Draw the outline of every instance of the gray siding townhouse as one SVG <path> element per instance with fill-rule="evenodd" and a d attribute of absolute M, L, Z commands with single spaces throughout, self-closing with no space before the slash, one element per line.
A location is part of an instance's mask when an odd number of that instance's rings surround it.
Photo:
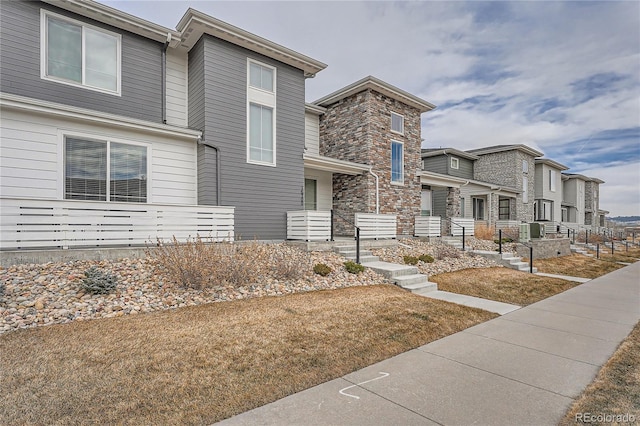
<path fill-rule="evenodd" d="M 501 185 L 476 179 L 475 166 L 480 156 L 453 148 L 439 149 L 422 149 L 423 167 L 422 177 L 423 185 L 423 215 L 432 210 L 434 216 L 439 216 L 446 219 L 457 218 L 473 219 L 474 224 L 482 224 L 486 226 L 510 226 L 517 220 L 516 211 L 516 200 L 521 193 L 518 189 L 505 185 Z M 443 223 L 443 232 L 447 233 L 451 231 L 449 223 Z"/>
<path fill-rule="evenodd" d="M 546 232 L 558 230 L 557 228 L 562 219 L 562 203 L 563 189 L 561 172 L 569 169 L 568 167 L 552 160 L 544 158 L 539 158 L 535 160 L 535 190 L 534 213 L 534 220 L 537 222 L 546 222 L 552 225 Z"/>
<path fill-rule="evenodd" d="M 0 157 L 1 245 L 3 249 L 91 247 L 119 245 L 139 245 L 154 239 L 200 235 L 232 239 L 236 233 L 244 238 L 283 239 L 286 235 L 286 210 L 303 208 L 305 124 L 304 82 L 327 65 L 194 10 L 188 10 L 174 31 L 89 0 L 64 1 L 22 1 L 0 2 L 0 84 L 1 132 Z"/>

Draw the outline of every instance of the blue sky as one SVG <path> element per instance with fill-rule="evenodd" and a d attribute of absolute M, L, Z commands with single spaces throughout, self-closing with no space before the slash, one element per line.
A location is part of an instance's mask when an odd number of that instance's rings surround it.
<path fill-rule="evenodd" d="M 464 150 L 499 144 L 523 143 L 544 152 L 545 156 L 570 167 L 569 171 L 599 178 L 606 182 L 601 188 L 601 207 L 614 215 L 640 215 L 640 1 L 508 2 L 416 1 L 412 2 L 246 1 L 103 1 L 103 3 L 173 29 L 186 10 L 191 7 L 328 64 L 328 68 L 307 81 L 307 101 L 311 102 L 368 75 L 372 75 L 436 104 L 438 108 L 422 117 L 423 147 L 452 147 Z"/>

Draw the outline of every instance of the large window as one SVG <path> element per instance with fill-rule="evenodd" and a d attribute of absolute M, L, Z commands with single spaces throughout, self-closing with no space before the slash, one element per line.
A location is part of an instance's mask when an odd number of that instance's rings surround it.
<path fill-rule="evenodd" d="M 534 207 L 535 211 L 535 220 L 540 221 L 549 221 L 553 220 L 553 202 L 546 200 L 537 200 Z"/>
<path fill-rule="evenodd" d="M 276 166 L 276 68 L 248 59 L 247 66 L 247 160 L 250 163 L 272 166 Z"/>
<path fill-rule="evenodd" d="M 65 140 L 65 199 L 130 202 L 143 203 L 147 202 L 147 148 L 144 146 L 68 137 Z"/>
<path fill-rule="evenodd" d="M 121 36 L 62 16 L 43 11 L 42 16 L 41 40 L 42 44 L 41 53 L 42 57 L 41 66 L 41 77 L 69 84 L 76 85 L 110 93 L 119 94 L 120 88 Z"/>
<path fill-rule="evenodd" d="M 395 113 L 391 112 L 391 131 L 395 133 L 404 134 L 404 118 L 402 115 Z"/>
<path fill-rule="evenodd" d="M 510 218 L 510 199 L 508 198 L 504 198 L 500 197 L 499 200 L 499 220 L 509 220 Z"/>
<path fill-rule="evenodd" d="M 403 143 L 396 141 L 391 141 L 391 183 L 402 184 L 404 181 L 404 175 L 403 152 Z"/>

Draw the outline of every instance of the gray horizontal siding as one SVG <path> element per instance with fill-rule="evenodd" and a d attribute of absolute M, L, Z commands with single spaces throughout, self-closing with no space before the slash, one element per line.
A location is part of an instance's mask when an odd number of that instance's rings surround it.
<path fill-rule="evenodd" d="M 446 218 L 446 200 L 448 193 L 448 189 L 434 189 L 432 192 L 433 211 L 432 216 L 439 216 L 442 218 Z"/>
<path fill-rule="evenodd" d="M 74 14 L 41 2 L 19 1 L 0 1 L 0 90 L 4 92 L 119 115 L 157 122 L 162 122 L 162 113 L 161 44 Z M 40 12 L 41 8 L 117 33 L 122 34 L 121 96 L 102 93 L 88 89 L 45 80 L 40 77 Z"/>
<path fill-rule="evenodd" d="M 473 161 L 464 158 L 453 156 L 459 160 L 459 169 L 452 169 L 450 166 L 450 156 L 446 155 L 440 155 L 433 157 L 428 157 L 423 159 L 423 169 L 427 171 L 463 178 L 468 179 L 473 179 Z"/>
<path fill-rule="evenodd" d="M 204 128 L 206 141 L 220 147 L 222 164 L 221 171 L 221 204 L 235 206 L 236 233 L 243 239 L 286 239 L 286 211 L 303 209 L 302 194 L 304 175 L 302 156 L 304 145 L 304 77 L 302 71 L 210 36 L 205 36 L 190 54 L 189 59 L 190 67 L 202 60 L 203 77 L 201 82 L 192 82 L 190 69 L 189 88 L 189 110 L 193 100 L 195 110 L 201 107 L 197 103 L 204 103 Z M 247 97 L 246 78 L 247 56 L 277 68 L 276 127 L 276 167 L 249 164 L 246 160 L 247 154 L 246 107 Z M 211 187 L 211 178 L 199 182 L 199 202 L 203 204 L 215 204 L 215 187 Z M 215 170 L 214 157 L 200 155 L 199 161 L 203 170 Z M 204 91 L 204 100 L 192 99 L 191 92 Z"/>

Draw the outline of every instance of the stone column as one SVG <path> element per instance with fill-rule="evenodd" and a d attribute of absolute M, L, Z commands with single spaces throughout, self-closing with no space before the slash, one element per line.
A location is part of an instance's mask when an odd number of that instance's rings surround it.
<path fill-rule="evenodd" d="M 454 217 L 459 217 L 461 212 L 460 207 L 460 188 L 449 187 L 446 200 L 446 219 L 450 219 Z M 451 224 L 449 220 L 443 220 L 443 235 L 450 235 L 451 229 Z"/>

